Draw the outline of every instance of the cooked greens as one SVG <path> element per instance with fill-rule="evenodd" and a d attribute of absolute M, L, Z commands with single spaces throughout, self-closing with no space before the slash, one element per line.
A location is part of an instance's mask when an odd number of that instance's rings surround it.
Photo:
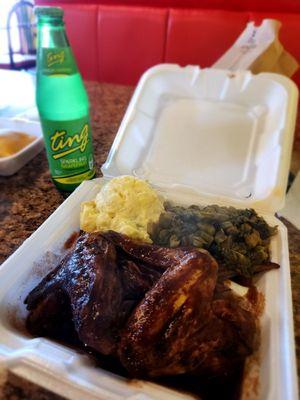
<path fill-rule="evenodd" d="M 194 205 L 187 207 L 178 206 L 167 203 L 165 205 L 165 212 L 161 214 L 159 222 L 151 228 L 151 238 L 153 242 L 159 245 L 172 247 L 185 246 L 192 246 L 207 249 L 217 260 L 220 264 L 228 270 L 233 270 L 239 275 L 247 277 L 251 277 L 259 269 L 254 267 L 270 262 L 270 258 L 269 245 L 271 236 L 277 232 L 277 227 L 270 227 L 262 217 L 258 216 L 254 209 L 237 209 L 233 207 L 228 207 L 213 205 L 202 207 Z"/>

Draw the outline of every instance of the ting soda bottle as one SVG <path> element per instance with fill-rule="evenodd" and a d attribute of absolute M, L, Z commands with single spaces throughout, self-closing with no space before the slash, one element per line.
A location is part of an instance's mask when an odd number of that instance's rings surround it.
<path fill-rule="evenodd" d="M 58 189 L 65 191 L 72 191 L 84 180 L 92 178 L 95 174 L 91 131 L 89 119 L 89 105 L 87 95 L 66 36 L 63 19 L 63 10 L 58 7 L 36 7 L 35 10 L 38 20 L 37 86 L 36 87 L 36 100 L 42 126 L 49 165 L 52 178 Z"/>

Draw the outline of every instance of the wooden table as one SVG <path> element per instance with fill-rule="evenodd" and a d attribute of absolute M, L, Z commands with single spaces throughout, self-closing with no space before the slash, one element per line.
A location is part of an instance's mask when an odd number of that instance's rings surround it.
<path fill-rule="evenodd" d="M 8 178 L 0 177 L 0 263 L 4 261 L 22 242 L 34 232 L 64 200 L 63 196 L 57 191 L 51 181 L 46 157 L 44 150 L 17 174 Z M 100 174 L 100 168 L 105 160 L 134 88 L 115 85 L 94 83 L 86 83 L 91 104 L 91 116 L 95 150 L 95 155 L 98 177 Z M 293 290 L 295 331 L 296 337 L 298 366 L 300 366 L 300 232 L 290 224 L 286 223 L 288 227 Z M 58 397 L 11 374 L 6 375 L 0 371 L 0 398 L 8 400 L 33 399 L 57 399 Z M 300 143 L 296 143 L 293 158 L 293 170 L 296 171 L 300 165 Z M 300 118 L 296 129 L 300 132 Z"/>

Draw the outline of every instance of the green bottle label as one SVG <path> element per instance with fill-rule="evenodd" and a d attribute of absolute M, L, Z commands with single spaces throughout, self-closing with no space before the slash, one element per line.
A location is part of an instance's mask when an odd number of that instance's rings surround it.
<path fill-rule="evenodd" d="M 78 185 L 84 180 L 92 178 L 95 174 L 91 133 L 90 125 L 88 116 L 76 120 L 68 121 L 56 121 L 42 120 L 42 125 L 44 134 L 46 150 L 51 173 L 53 180 L 63 188 L 63 185 Z"/>
<path fill-rule="evenodd" d="M 77 72 L 77 68 L 74 62 L 74 57 L 72 51 L 70 47 L 65 47 L 59 48 L 41 48 L 41 65 L 40 72 L 45 75 L 71 75 Z"/>

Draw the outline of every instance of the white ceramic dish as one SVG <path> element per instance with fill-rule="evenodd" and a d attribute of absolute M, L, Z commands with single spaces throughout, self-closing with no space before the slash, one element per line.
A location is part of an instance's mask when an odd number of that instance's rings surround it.
<path fill-rule="evenodd" d="M 0 158 L 0 175 L 5 176 L 9 176 L 14 174 L 41 151 L 44 146 L 44 142 L 42 134 L 41 127 L 40 123 L 19 118 L 0 118 L 0 132 L 13 131 L 23 132 L 32 135 L 36 137 L 36 139 L 28 145 L 15 154 L 8 157 Z"/>
<path fill-rule="evenodd" d="M 182 204 L 229 204 L 239 207 L 254 207 L 272 225 L 278 225 L 278 234 L 271 242 L 272 260 L 280 264 L 281 268 L 267 273 L 259 279 L 258 286 L 265 296 L 266 301 L 264 313 L 261 320 L 262 337 L 259 355 L 260 362 L 253 374 L 258 374 L 260 384 L 257 397 L 250 387 L 245 387 L 242 399 L 283 400 L 298 400 L 290 279 L 289 260 L 286 229 L 273 213 L 283 205 L 294 127 L 297 102 L 297 90 L 290 80 L 273 74 L 261 74 L 253 77 L 249 72 L 240 72 L 233 75 L 226 71 L 201 70 L 197 67 L 181 68 L 170 64 L 150 69 L 141 79 L 125 115 L 103 171 L 107 178 L 124 174 L 134 174 L 148 179 L 167 198 Z M 43 338 L 34 339 L 16 328 L 16 315 L 22 318 L 26 314 L 23 302 L 25 297 L 47 271 L 47 265 L 36 267 L 46 252 L 56 252 L 73 231 L 79 228 L 80 202 L 94 198 L 103 183 L 103 178 L 82 184 L 53 214 L 0 268 L 0 359 L 4 365 L 16 373 L 70 399 L 128 399 L 132 400 L 167 399 L 184 399 L 193 397 L 151 383 L 142 381 L 128 382 L 123 378 L 93 366 L 91 360 L 72 349 Z M 223 128 L 226 140 L 220 135 Z M 207 154 L 209 149 L 213 154 L 208 158 Z M 212 178 L 207 179 L 206 172 Z"/>

